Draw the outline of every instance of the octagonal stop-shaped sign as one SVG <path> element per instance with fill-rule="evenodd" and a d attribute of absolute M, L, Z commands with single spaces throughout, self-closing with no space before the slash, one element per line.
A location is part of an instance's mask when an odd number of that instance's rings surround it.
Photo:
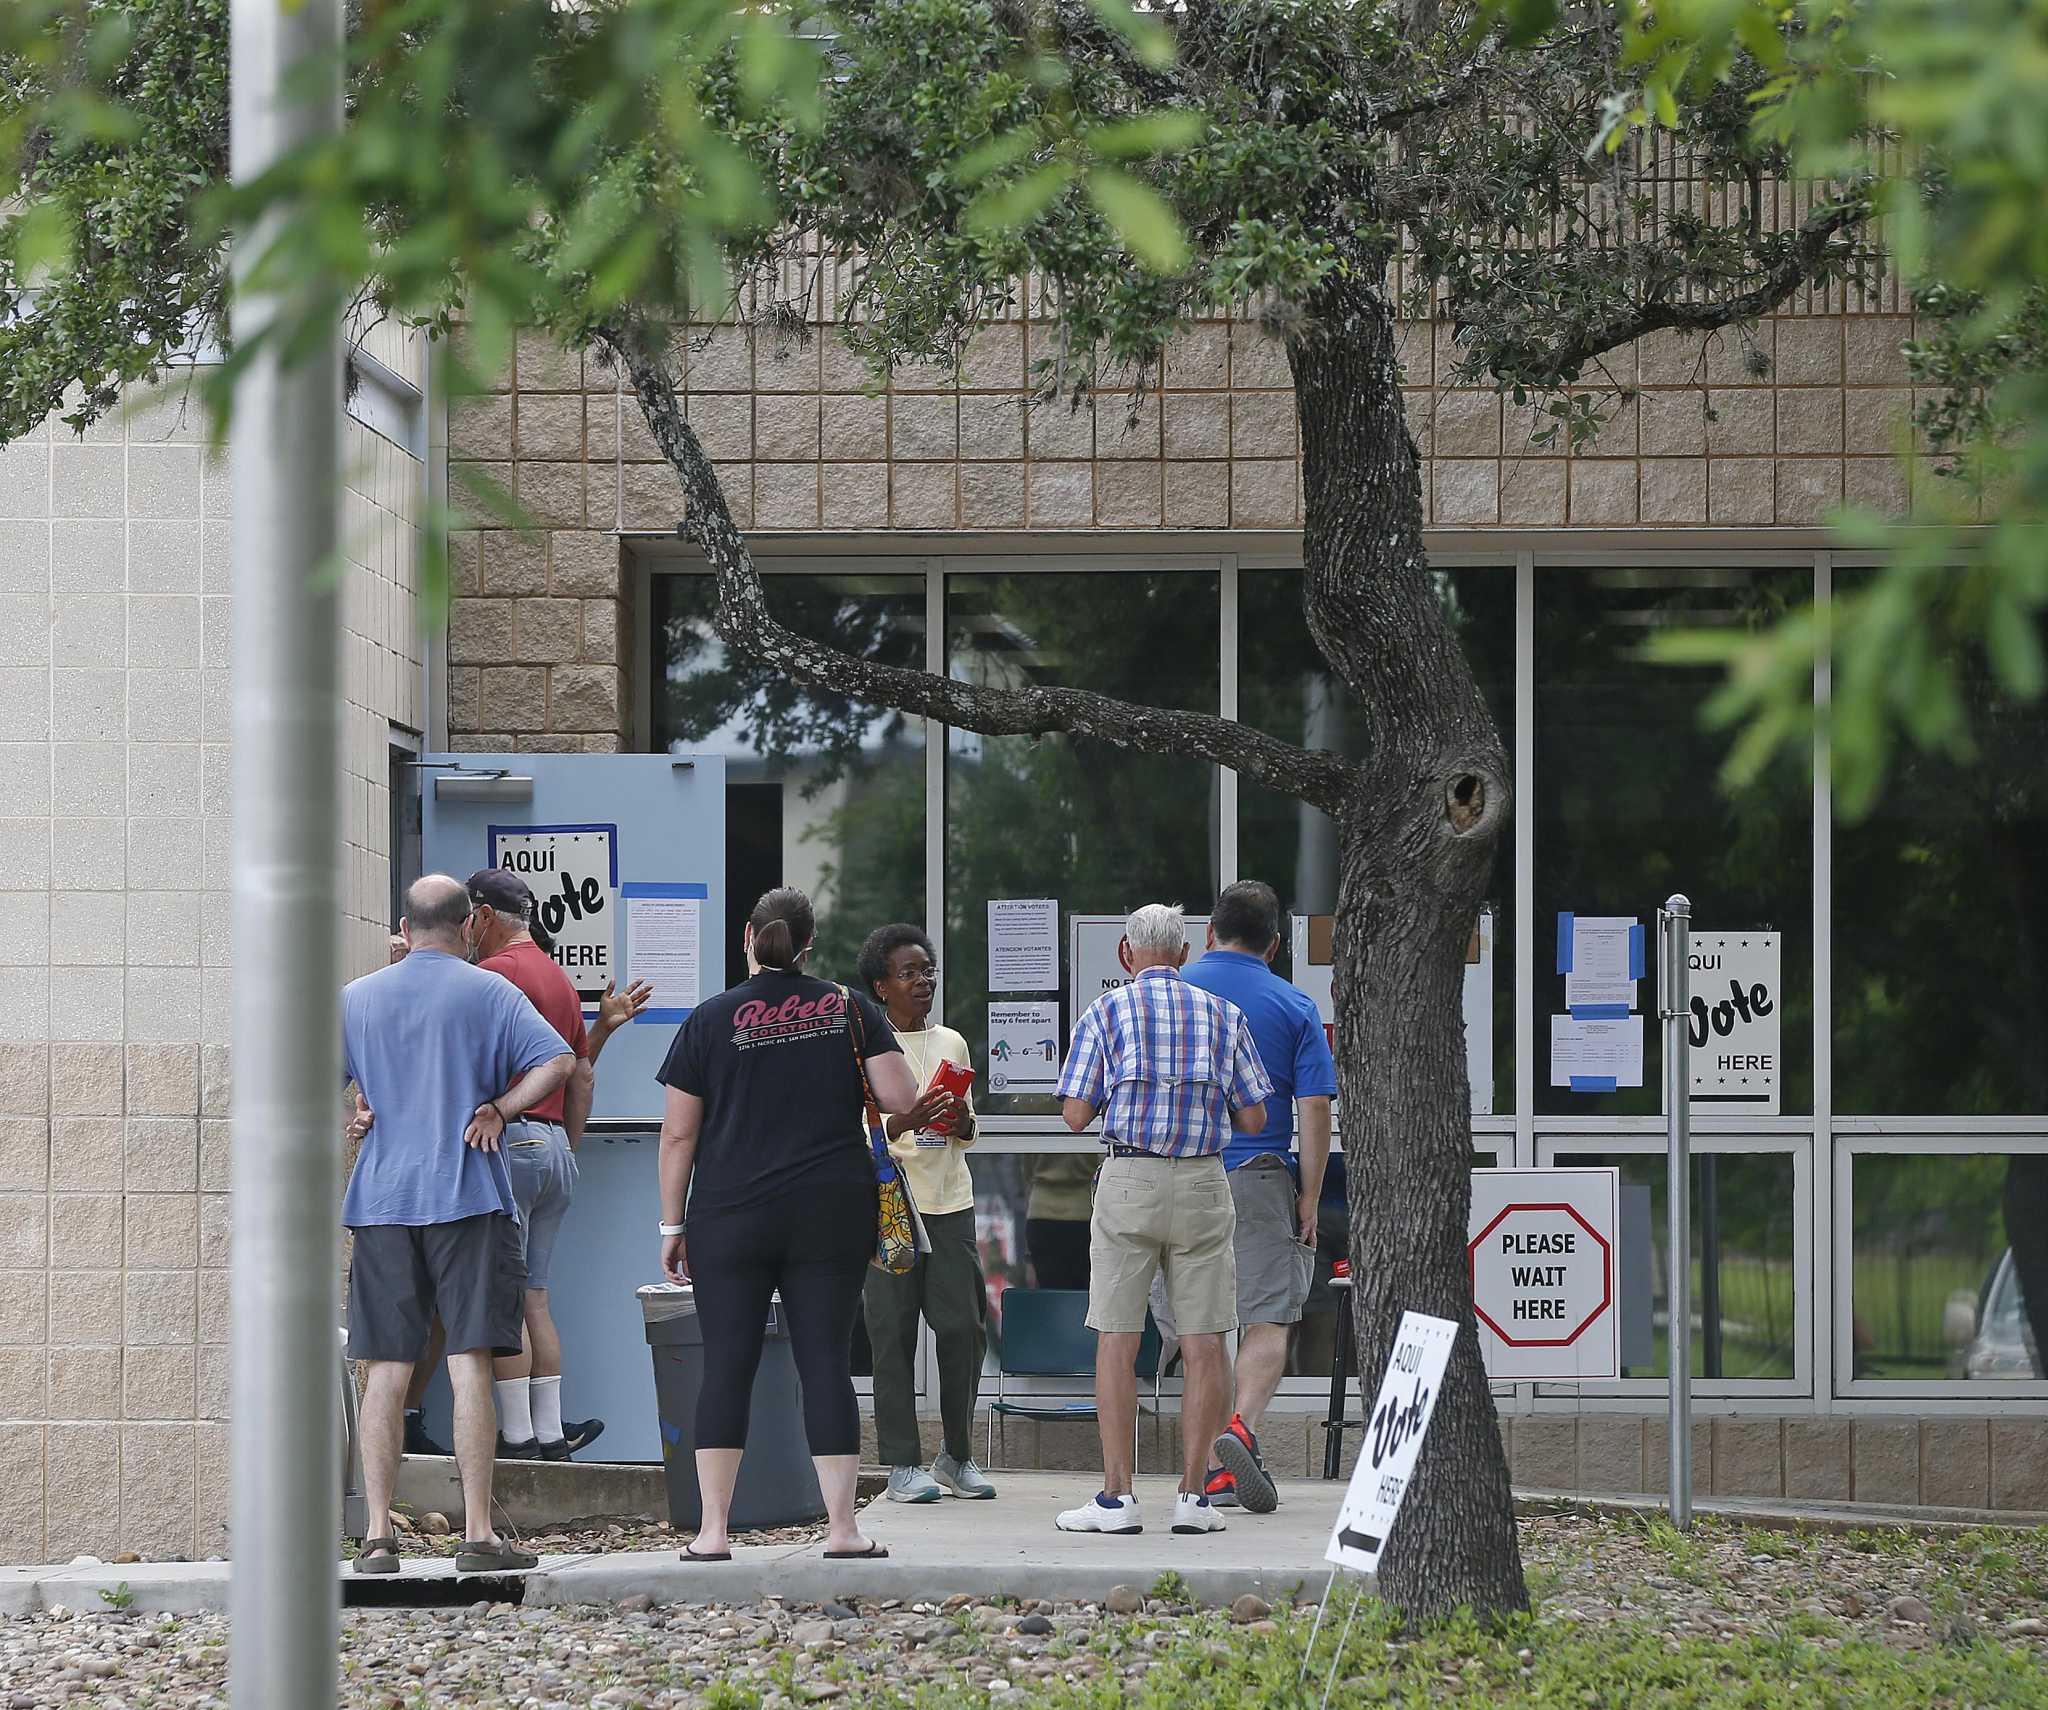
<path fill-rule="evenodd" d="M 1489 1376 L 1495 1379 L 1586 1379 L 1619 1377 L 1619 1313 L 1616 1299 L 1619 1171 L 1612 1168 L 1504 1169 L 1474 1171 L 1468 1251 L 1482 1353 Z"/>

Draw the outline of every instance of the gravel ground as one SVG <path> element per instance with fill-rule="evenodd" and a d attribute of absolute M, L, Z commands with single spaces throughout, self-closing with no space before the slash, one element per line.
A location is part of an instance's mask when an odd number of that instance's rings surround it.
<path fill-rule="evenodd" d="M 773 1710 L 839 1699 L 858 1705 L 877 1688 L 942 1688 L 944 1697 L 1024 1704 L 1036 1686 L 1131 1684 L 1162 1656 L 1225 1655 L 1226 1629 L 1132 1588 L 1099 1605 L 999 1607 L 956 1596 L 945 1604 L 653 1609 L 636 1597 L 613 1609 L 528 1610 L 483 1602 L 462 1609 L 349 1611 L 343 1618 L 342 1703 L 371 1710 L 490 1705 L 516 1710 L 754 1704 Z M 2037 1654 L 2048 1671 L 2048 1533 L 1786 1535 L 1708 1523 L 1687 1539 L 1660 1525 L 1559 1514 L 1525 1520 L 1522 1544 L 1541 1618 L 1536 1631 L 1652 1631 L 1672 1646 L 1770 1631 L 1794 1632 L 1829 1648 L 1857 1639 L 1907 1651 L 1983 1640 Z M 0 1710 L 170 1710 L 224 1705 L 227 1632 L 220 1618 L 141 1617 L 99 1609 L 0 1622 Z M 1249 1644 L 1295 1645 L 1294 1630 L 1253 1598 L 1230 1612 Z"/>

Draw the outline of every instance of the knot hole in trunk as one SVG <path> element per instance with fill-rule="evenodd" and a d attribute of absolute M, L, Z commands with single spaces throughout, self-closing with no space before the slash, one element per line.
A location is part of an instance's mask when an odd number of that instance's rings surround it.
<path fill-rule="evenodd" d="M 1455 834 L 1462 835 L 1468 832 L 1483 819 L 1486 807 L 1486 787 L 1484 778 L 1477 773 L 1465 773 L 1451 780 L 1446 793 L 1446 810 L 1448 819 Z"/>

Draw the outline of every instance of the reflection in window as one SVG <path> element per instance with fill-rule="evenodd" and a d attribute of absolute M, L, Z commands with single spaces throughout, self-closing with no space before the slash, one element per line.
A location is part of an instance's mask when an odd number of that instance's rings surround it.
<path fill-rule="evenodd" d="M 1980 653 L 1964 662 L 1963 696 L 1977 753 L 1964 761 L 1901 744 L 1883 797 L 1866 820 L 1836 827 L 1833 861 L 1835 1099 L 1844 1113 L 1939 1115 L 2042 1115 L 2048 1109 L 2048 850 L 2048 701 L 2014 702 L 1995 691 Z"/>
<path fill-rule="evenodd" d="M 2043 1348 L 2048 1346 L 2048 1154 L 1916 1155 L 1860 1154 L 1853 1161 L 1853 1371 L 1858 1378 L 1893 1380 L 1958 1379 L 1981 1382 L 2041 1378 Z"/>
<path fill-rule="evenodd" d="M 1120 914 L 1149 901 L 1177 902 L 1202 915 L 1217 889 L 1216 768 L 1201 762 L 1147 754 L 1068 736 L 986 738 L 957 730 L 949 734 L 947 769 L 945 1001 L 948 1021 L 973 1043 L 982 1088 L 987 1086 L 986 903 L 993 898 L 1054 896 L 1060 903 L 1062 980 L 1067 956 L 1066 922 L 1073 913 Z M 1086 572 L 950 577 L 947 592 L 948 668 L 956 679 L 1013 689 L 1041 683 L 1082 686 L 1132 702 L 1215 712 L 1219 704 L 1219 587 L 1214 572 Z M 1058 1103 L 1049 1093 L 1018 1095 L 976 1092 L 984 1114 L 1053 1113 Z M 1060 992 L 1062 1029 L 1072 1025 Z"/>
<path fill-rule="evenodd" d="M 1696 1152 L 1693 1157 L 1691 1245 L 1692 1373 L 1703 1379 L 1788 1379 L 1795 1376 L 1795 1163 L 1790 1153 Z M 1662 1377 L 1669 1375 L 1669 1280 L 1667 1162 L 1660 1153 L 1558 1154 L 1557 1167 L 1619 1167 L 1623 1186 L 1618 1254 L 1623 1376 Z"/>
<path fill-rule="evenodd" d="M 924 921 L 924 721 L 802 687 L 778 668 L 730 655 L 711 625 L 717 597 L 712 576 L 658 575 L 653 582 L 656 679 L 652 707 L 654 742 L 672 752 L 721 755 L 727 760 L 726 982 L 746 977 L 739 936 L 746 915 L 761 892 L 778 884 L 795 884 L 812 895 L 819 917 L 817 948 L 809 967 L 822 977 L 853 981 L 858 945 L 874 926 L 897 920 Z M 770 614 L 795 631 L 884 665 L 923 666 L 925 641 L 924 581 L 921 576 L 769 575 L 764 580 Z"/>
<path fill-rule="evenodd" d="M 1244 723 L 1290 742 L 1356 755 L 1361 751 L 1359 722 L 1347 715 L 1345 686 L 1315 650 L 1303 612 L 1302 574 L 1294 570 L 1246 570 L 1239 574 L 1239 717 Z M 1335 908 L 1338 852 L 1335 825 L 1317 809 L 1241 780 L 1239 876 L 1273 884 L 1287 913 L 1331 913 Z M 1514 743 L 1514 571 L 1510 568 L 1459 568 L 1436 573 L 1442 599 L 1511 757 Z M 1494 912 L 1494 1113 L 1513 1112 L 1514 989 L 1511 863 L 1504 842 L 1491 906 Z M 1285 934 L 1274 967 L 1283 978 L 1291 977 L 1291 941 Z"/>
<path fill-rule="evenodd" d="M 1656 909 L 1675 891 L 1690 897 L 1695 931 L 1778 930 L 1782 935 L 1781 1112 L 1794 1115 L 1812 1110 L 1812 789 L 1808 765 L 1787 758 L 1740 792 L 1728 793 L 1717 781 L 1730 739 L 1702 725 L 1701 708 L 1722 679 L 1719 671 L 1652 664 L 1641 655 L 1646 638 L 1669 627 L 1761 628 L 1812 595 L 1811 570 L 1657 568 L 1539 572 L 1536 593 L 1536 789 L 1522 807 L 1536 814 L 1535 889 L 1539 945 L 1559 913 L 1636 917 L 1654 945 Z M 1606 1094 L 1551 1087 L 1547 1017 L 1564 1009 L 1564 978 L 1537 968 L 1537 1112 L 1583 1115 L 1654 1115 L 1661 1107 L 1661 1044 L 1652 954 L 1649 979 L 1639 983 L 1636 1008 L 1645 1018 L 1644 1085 Z"/>

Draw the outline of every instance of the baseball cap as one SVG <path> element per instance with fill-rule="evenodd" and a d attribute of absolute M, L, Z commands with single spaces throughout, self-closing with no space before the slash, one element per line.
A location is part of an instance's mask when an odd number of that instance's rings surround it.
<path fill-rule="evenodd" d="M 505 869 L 487 868 L 473 873 L 467 881 L 467 889 L 473 903 L 498 909 L 524 918 L 530 915 L 534 900 L 530 889 L 523 879 Z"/>

